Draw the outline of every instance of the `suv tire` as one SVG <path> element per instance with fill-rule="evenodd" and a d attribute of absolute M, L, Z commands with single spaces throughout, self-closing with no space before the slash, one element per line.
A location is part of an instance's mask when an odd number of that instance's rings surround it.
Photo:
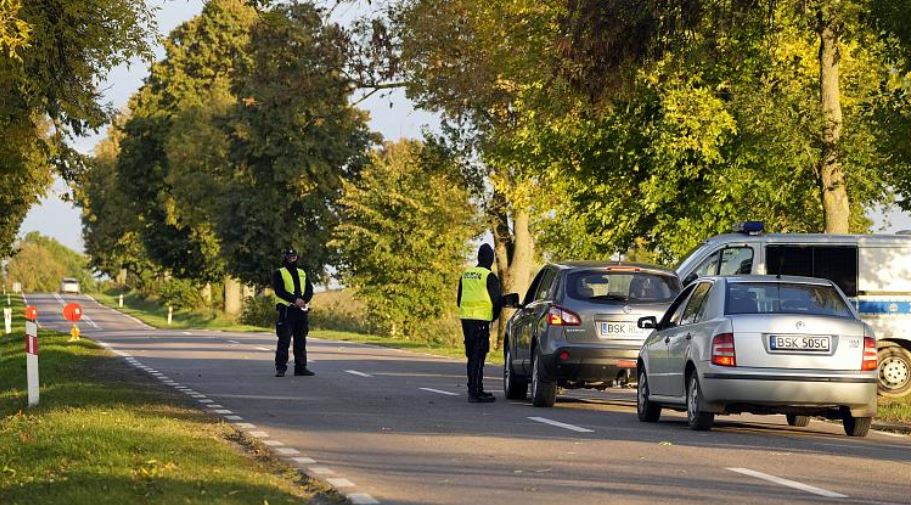
<path fill-rule="evenodd" d="M 660 405 L 654 403 L 649 400 L 650 393 L 646 374 L 643 370 L 638 373 L 637 396 L 637 414 L 639 421 L 653 423 L 658 421 L 660 417 L 662 409 Z"/>
<path fill-rule="evenodd" d="M 540 364 L 540 357 L 538 353 L 534 351 L 533 355 L 532 378 L 532 402 L 535 407 L 552 407 L 556 400 L 557 386 L 555 382 L 546 380 L 543 376 L 544 373 L 543 368 Z"/>
<path fill-rule="evenodd" d="M 506 398 L 512 400 L 523 400 L 527 397 L 528 381 L 524 378 L 518 377 L 515 373 L 511 363 L 511 352 L 508 344 L 504 351 L 504 393 Z"/>
<path fill-rule="evenodd" d="M 697 431 L 707 431 L 712 428 L 714 421 L 714 413 L 702 411 L 702 394 L 698 379 L 698 374 L 694 369 L 687 378 L 686 400 L 687 404 L 687 418 L 689 429 Z"/>

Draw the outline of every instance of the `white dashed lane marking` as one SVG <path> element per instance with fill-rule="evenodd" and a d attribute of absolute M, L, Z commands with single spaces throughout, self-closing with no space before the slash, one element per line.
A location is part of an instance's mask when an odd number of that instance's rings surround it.
<path fill-rule="evenodd" d="M 595 431 L 590 429 L 570 424 L 557 421 L 541 417 L 528 417 L 528 419 L 537 422 L 561 428 L 580 433 L 591 433 Z"/>
<path fill-rule="evenodd" d="M 345 372 L 356 376 L 368 378 L 372 377 L 372 375 L 362 372 L 355 370 L 345 370 Z"/>
<path fill-rule="evenodd" d="M 783 486 L 813 494 L 829 498 L 846 498 L 849 496 L 795 481 L 774 476 L 746 468 L 726 468 L 730 471 L 774 483 Z"/>
<path fill-rule="evenodd" d="M 450 396 L 460 396 L 458 395 L 460 394 L 447 391 L 431 388 L 427 388 L 421 387 L 423 388 L 418 388 L 421 390 L 434 393 Z"/>
<path fill-rule="evenodd" d="M 364 493 L 353 493 L 346 496 L 353 504 L 358 505 L 375 505 L 381 503 L 368 494 Z"/>

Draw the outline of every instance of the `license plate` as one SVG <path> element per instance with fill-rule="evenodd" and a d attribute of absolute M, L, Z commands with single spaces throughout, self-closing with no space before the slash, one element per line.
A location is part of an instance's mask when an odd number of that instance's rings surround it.
<path fill-rule="evenodd" d="M 828 352 L 830 349 L 830 336 L 802 336 L 798 335 L 788 336 L 770 335 L 770 349 L 773 351 L 794 351 L 817 352 Z"/>
<path fill-rule="evenodd" d="M 622 322 L 600 322 L 600 336 L 610 338 L 639 337 L 642 331 L 637 327 L 636 323 Z"/>

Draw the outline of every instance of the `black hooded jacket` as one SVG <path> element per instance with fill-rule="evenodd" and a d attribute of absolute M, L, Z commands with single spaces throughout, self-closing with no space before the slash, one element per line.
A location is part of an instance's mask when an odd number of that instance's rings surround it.
<path fill-rule="evenodd" d="M 502 297 L 500 281 L 493 272 L 487 278 L 487 292 L 493 304 L 493 320 L 497 320 L 502 309 Z M 477 266 L 491 270 L 494 258 L 494 250 L 487 244 L 483 244 L 479 249 Z M 461 305 L 462 286 L 462 282 L 460 277 L 457 296 L 457 305 Z"/>

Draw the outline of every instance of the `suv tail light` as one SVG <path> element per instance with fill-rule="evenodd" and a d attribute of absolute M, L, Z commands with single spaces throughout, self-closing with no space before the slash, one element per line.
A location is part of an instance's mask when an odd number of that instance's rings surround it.
<path fill-rule="evenodd" d="M 736 366 L 736 356 L 733 333 L 723 333 L 714 336 L 712 342 L 712 355 L 711 360 L 712 364 L 723 366 Z"/>
<path fill-rule="evenodd" d="M 875 338 L 870 336 L 864 336 L 864 347 L 861 371 L 867 371 L 876 370 L 878 367 L 877 351 Z"/>
<path fill-rule="evenodd" d="M 579 326 L 581 323 L 581 319 L 578 315 L 559 306 L 553 306 L 549 308 L 547 316 L 547 321 L 550 326 Z"/>

